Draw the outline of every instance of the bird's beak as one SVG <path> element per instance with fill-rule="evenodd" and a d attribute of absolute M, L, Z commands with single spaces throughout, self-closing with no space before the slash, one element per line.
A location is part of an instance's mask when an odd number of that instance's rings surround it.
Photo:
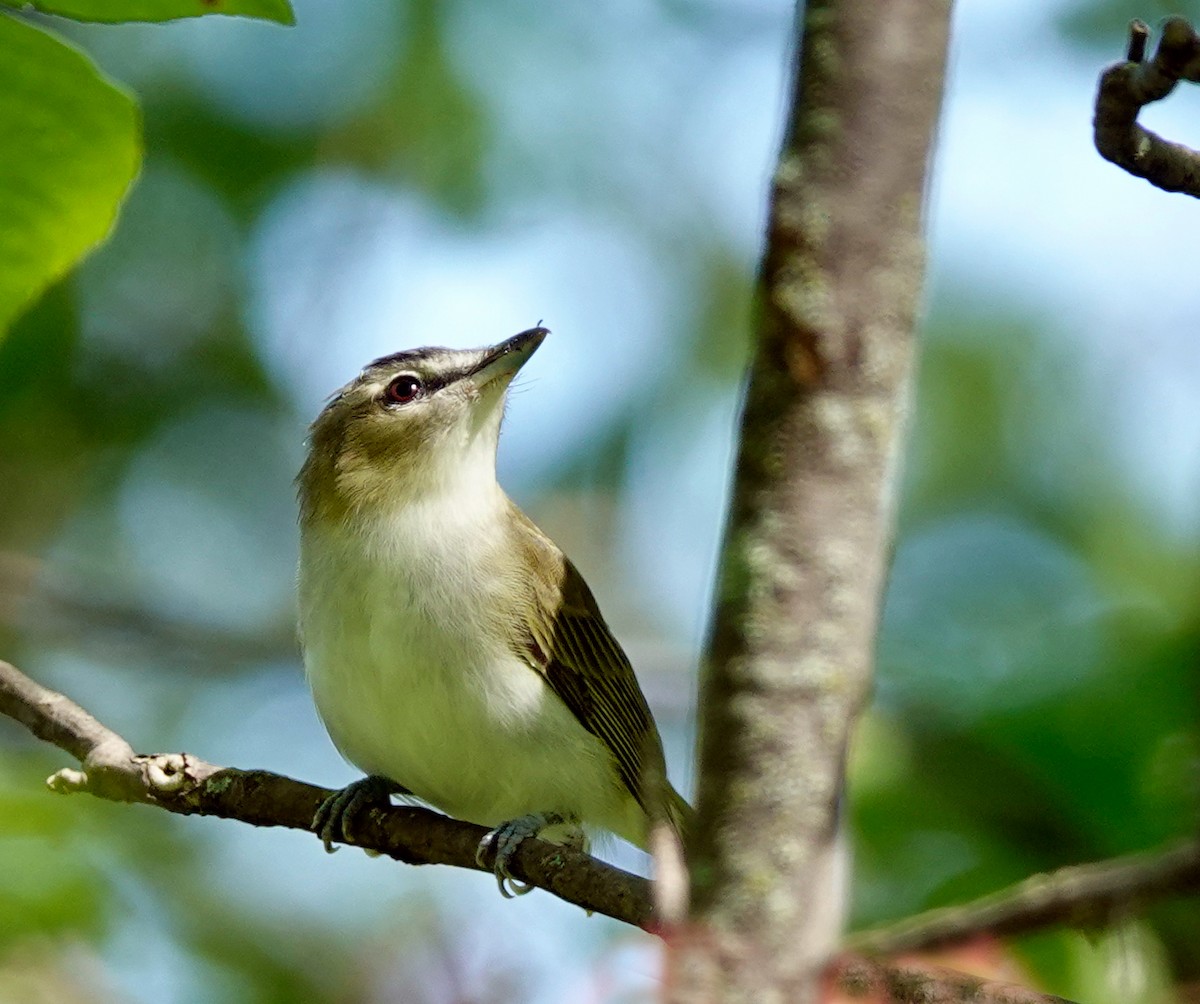
<path fill-rule="evenodd" d="M 469 374 L 480 387 L 497 379 L 510 380 L 527 361 L 549 333 L 548 329 L 541 327 L 535 327 L 522 332 L 488 350 L 479 362 Z"/>

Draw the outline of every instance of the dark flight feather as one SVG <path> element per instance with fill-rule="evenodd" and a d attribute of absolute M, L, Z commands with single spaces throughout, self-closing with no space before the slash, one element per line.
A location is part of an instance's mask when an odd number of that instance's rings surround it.
<path fill-rule="evenodd" d="M 661 740 L 631 664 L 605 622 L 591 591 L 577 569 L 547 537 L 514 506 L 521 546 L 534 553 L 528 566 L 540 570 L 533 587 L 533 612 L 527 624 L 512 626 L 524 655 L 587 730 L 602 740 L 612 755 L 621 781 L 643 809 L 650 811 L 650 793 L 646 789 L 648 779 L 666 779 Z M 663 802 L 668 819 L 682 832 L 692 811 L 668 785 Z"/>

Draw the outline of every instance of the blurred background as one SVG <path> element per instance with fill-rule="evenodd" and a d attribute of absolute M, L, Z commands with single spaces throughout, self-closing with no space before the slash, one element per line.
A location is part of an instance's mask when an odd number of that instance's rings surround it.
<path fill-rule="evenodd" d="M 186 749 L 219 764 L 268 768 L 332 787 L 352 780 L 310 707 L 293 639 L 294 477 L 308 424 L 327 396 L 374 356 L 423 344 L 488 344 L 542 321 L 554 332 L 516 386 L 501 447 L 501 477 L 511 493 L 577 561 L 634 660 L 666 735 L 675 782 L 690 791 L 696 673 L 726 496 L 755 265 L 783 107 L 792 8 L 780 0 L 666 0 L 585 5 L 444 0 L 357 4 L 296 0 L 296 28 L 232 19 L 105 27 L 52 22 L 143 102 L 146 165 L 110 242 L 38 301 L 0 346 L 0 656 L 79 701 L 145 752 Z M 1039 870 L 1152 846 L 1195 829 L 1200 758 L 1200 290 L 1195 281 L 1196 202 L 1157 191 L 1100 160 L 1090 145 L 1091 104 L 1098 70 L 1124 53 L 1126 21 L 1170 13 L 1158 0 L 964 0 L 958 5 L 930 210 L 930 266 L 920 382 L 875 698 L 856 743 L 851 795 L 857 865 L 853 920 L 860 927 L 989 891 Z M 47 794 L 41 782 L 65 757 L 0 721 L 0 1002 L 629 1002 L 653 1000 L 660 973 L 655 940 L 540 893 L 508 903 L 487 875 L 400 866 L 347 850 L 329 858 L 311 836 Z M 989 964 L 1077 1000 L 1143 1003 L 1185 999 L 1173 984 L 1200 984 L 1200 908 L 1183 901 L 1089 934 L 1055 932 L 984 950 Z M 1187 86 L 1144 119 L 1174 140 L 1195 139 L 1196 94 Z M 612 845 L 604 855 L 643 870 L 638 852 Z"/>

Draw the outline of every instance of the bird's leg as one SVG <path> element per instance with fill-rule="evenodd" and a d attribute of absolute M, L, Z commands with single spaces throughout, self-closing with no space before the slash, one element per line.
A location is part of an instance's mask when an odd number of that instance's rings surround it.
<path fill-rule="evenodd" d="M 390 794 L 410 794 L 407 788 L 380 775 L 371 775 L 353 782 L 325 799 L 317 809 L 312 824 L 312 830 L 320 836 L 327 852 L 332 853 L 337 849 L 333 845 L 334 841 L 347 842 L 352 840 L 352 827 L 357 816 L 366 809 L 390 805 Z"/>
<path fill-rule="evenodd" d="M 534 886 L 516 879 L 509 870 L 509 863 L 522 842 L 530 837 L 540 837 L 546 829 L 563 826 L 568 828 L 564 839 L 557 842 L 581 849 L 586 845 L 586 839 L 575 818 L 554 812 L 529 814 L 504 822 L 486 834 L 479 844 L 476 854 L 476 863 L 485 868 L 487 854 L 494 848 L 494 862 L 493 869 L 501 894 L 506 898 L 523 895 L 533 890 Z"/>

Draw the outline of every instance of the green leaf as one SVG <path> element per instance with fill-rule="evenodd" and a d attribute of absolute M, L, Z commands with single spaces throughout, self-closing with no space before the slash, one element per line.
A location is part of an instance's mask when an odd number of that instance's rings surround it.
<path fill-rule="evenodd" d="M 104 78 L 83 54 L 49 34 L 7 16 L 0 16 L 0 331 L 1 336 L 16 315 L 109 234 L 119 206 L 141 163 L 140 115 L 132 99 Z"/>
<path fill-rule="evenodd" d="M 49 14 L 59 15 L 77 20 L 110 23 L 134 21 L 156 22 L 215 14 L 234 15 L 268 20 L 289 25 L 296 23 L 290 0 L 0 0 L 0 4 L 15 8 L 31 8 Z"/>

